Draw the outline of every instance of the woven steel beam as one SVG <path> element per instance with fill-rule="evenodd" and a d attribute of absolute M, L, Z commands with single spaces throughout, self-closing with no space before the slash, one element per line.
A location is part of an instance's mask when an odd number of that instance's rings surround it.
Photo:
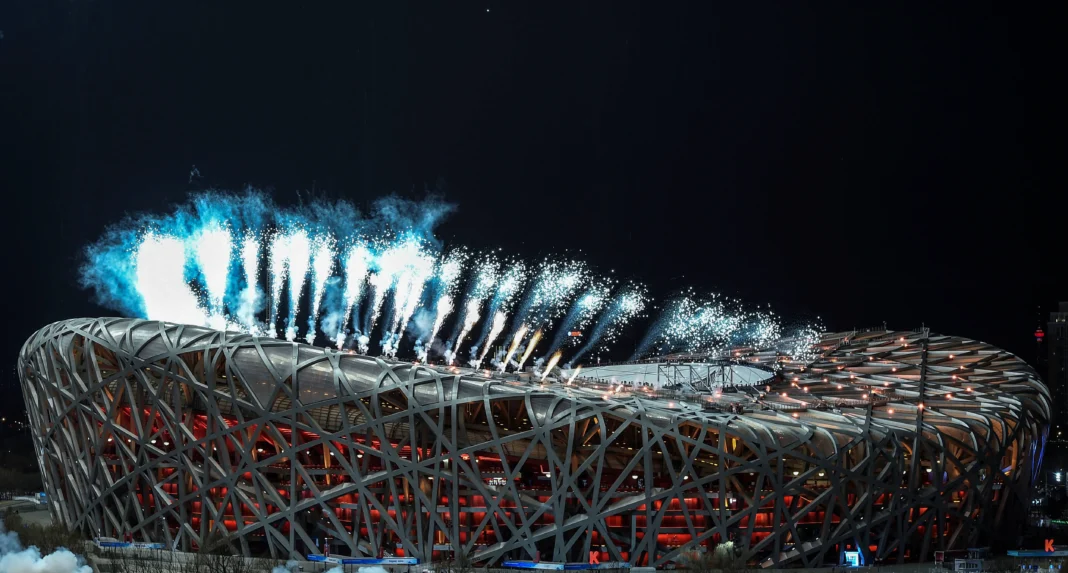
<path fill-rule="evenodd" d="M 152 321 L 104 318 L 68 320 L 47 326 L 28 339 L 19 356 L 19 373 L 46 489 L 56 521 L 93 535 L 125 536 L 191 549 L 222 535 L 241 553 L 289 557 L 322 551 L 325 538 L 334 540 L 333 552 L 354 555 L 402 553 L 428 561 L 463 556 L 490 565 L 510 557 L 585 562 L 592 551 L 607 559 L 659 566 L 734 539 L 746 558 L 768 565 L 833 563 L 848 545 L 882 560 L 929 559 L 934 551 L 984 543 L 1026 514 L 1050 415 L 1049 393 L 1026 364 L 1007 352 L 973 340 L 911 331 L 825 334 L 815 361 L 803 364 L 765 353 L 737 358 L 743 362 L 779 368 L 782 374 L 766 386 L 730 393 L 714 390 L 685 401 L 655 397 L 643 389 L 615 391 L 603 386 L 518 383 L 472 373 L 390 361 L 266 338 Z"/>

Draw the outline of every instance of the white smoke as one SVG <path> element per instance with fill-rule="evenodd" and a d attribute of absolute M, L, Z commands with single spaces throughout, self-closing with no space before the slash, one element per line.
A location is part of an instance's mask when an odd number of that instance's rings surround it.
<path fill-rule="evenodd" d="M 496 369 L 500 369 L 504 358 L 506 354 L 506 350 L 502 349 L 496 352 L 490 361 L 490 364 Z"/>
<path fill-rule="evenodd" d="M 534 360 L 532 366 L 534 375 L 540 377 L 542 376 L 543 372 L 542 366 L 546 363 L 547 357 L 543 356 Z"/>
<path fill-rule="evenodd" d="M 421 344 L 425 341 L 433 339 L 428 339 L 431 333 L 431 328 L 433 328 L 435 316 L 433 312 L 424 308 L 420 308 L 412 316 L 408 324 L 408 330 L 409 336 L 414 337 L 417 344 Z"/>
<path fill-rule="evenodd" d="M 388 573 L 383 567 L 379 566 L 372 566 L 368 567 L 360 567 L 357 573 Z"/>
<path fill-rule="evenodd" d="M 284 566 L 277 566 L 272 569 L 271 573 L 293 573 L 297 571 L 299 567 L 299 563 L 293 560 L 289 560 Z"/>
<path fill-rule="evenodd" d="M 410 321 L 408 328 L 409 336 L 415 339 L 413 349 L 418 361 L 426 361 L 429 350 L 433 343 L 430 329 L 434 327 L 434 314 L 427 309 L 421 308 L 415 312 Z"/>
<path fill-rule="evenodd" d="M 92 568 L 85 564 L 83 559 L 66 549 L 61 548 L 48 555 L 42 556 L 36 546 L 23 549 L 16 533 L 6 531 L 2 520 L 0 520 L 0 572 L 5 573 L 93 573 Z"/>
<path fill-rule="evenodd" d="M 438 338 L 431 339 L 421 346 L 417 346 L 416 350 L 419 354 L 419 360 L 427 362 L 429 353 L 432 351 L 438 354 L 443 354 L 446 350 L 446 342 Z"/>
<path fill-rule="evenodd" d="M 321 327 L 324 332 L 335 332 L 335 342 L 339 347 L 343 346 L 345 336 L 340 327 L 343 316 L 340 312 L 328 312 L 321 320 Z"/>
<path fill-rule="evenodd" d="M 393 359 L 395 358 L 399 347 L 399 334 L 395 333 L 385 333 L 381 341 L 382 354 L 387 357 Z"/>

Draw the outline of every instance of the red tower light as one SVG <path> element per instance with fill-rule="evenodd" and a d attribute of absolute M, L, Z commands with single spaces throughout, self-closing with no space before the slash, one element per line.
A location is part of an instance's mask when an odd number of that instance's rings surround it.
<path fill-rule="evenodd" d="M 1045 334 L 1043 330 L 1042 330 L 1040 326 L 1035 332 L 1036 341 L 1038 342 L 1042 342 L 1044 338 Z"/>

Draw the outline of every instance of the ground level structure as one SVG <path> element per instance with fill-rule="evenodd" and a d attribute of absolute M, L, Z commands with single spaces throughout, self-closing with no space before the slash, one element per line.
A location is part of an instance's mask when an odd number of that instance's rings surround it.
<path fill-rule="evenodd" d="M 272 339 L 153 321 L 101 318 L 68 320 L 44 327 L 27 341 L 19 357 L 19 371 L 44 481 L 56 520 L 91 535 L 153 541 L 188 550 L 222 537 L 247 556 L 296 557 L 330 550 L 333 555 L 409 555 L 428 561 L 464 557 L 495 566 L 507 559 L 624 561 L 653 567 L 678 562 L 732 539 L 748 560 L 774 566 L 836 564 L 844 551 L 861 551 L 865 561 L 932 560 L 934 551 L 972 547 L 1012 535 L 1029 506 L 1029 489 L 1039 468 L 1050 414 L 1049 391 L 1019 358 L 982 342 L 921 331 L 827 333 L 814 359 L 804 363 L 773 353 L 738 353 L 737 363 L 775 371 L 765 384 L 681 392 L 612 384 L 508 381 L 482 374 L 393 361 Z"/>

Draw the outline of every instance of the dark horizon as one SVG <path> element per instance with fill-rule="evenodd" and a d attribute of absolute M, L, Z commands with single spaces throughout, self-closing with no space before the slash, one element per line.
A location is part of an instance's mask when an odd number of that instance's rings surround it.
<path fill-rule="evenodd" d="M 441 182 L 458 209 L 437 233 L 441 240 L 535 258 L 546 253 L 581 250 L 590 265 L 647 283 L 658 301 L 683 286 L 732 296 L 790 317 L 820 316 L 830 330 L 886 325 L 898 329 L 920 328 L 984 340 L 1036 364 L 1035 329 L 1068 293 L 1063 284 L 1065 195 L 1059 187 L 1062 108 L 1057 100 L 1058 18 L 1041 8 L 967 4 L 871 7 L 851 4 L 663 7 L 639 2 L 556 7 L 513 4 L 316 6 L 293 10 L 291 4 L 122 6 L 107 2 L 11 2 L 0 6 L 0 102 L 6 197 L 10 316 L 0 348 L 10 367 L 27 336 L 56 319 L 116 314 L 94 305 L 76 280 L 81 249 L 129 212 L 163 212 L 193 188 L 272 188 L 279 203 L 293 202 L 301 189 L 365 204 L 390 192 L 415 199 Z M 3 378 L 4 414 L 21 409 L 17 378 L 10 369 Z M 193 164 L 204 178 L 189 184 Z"/>

